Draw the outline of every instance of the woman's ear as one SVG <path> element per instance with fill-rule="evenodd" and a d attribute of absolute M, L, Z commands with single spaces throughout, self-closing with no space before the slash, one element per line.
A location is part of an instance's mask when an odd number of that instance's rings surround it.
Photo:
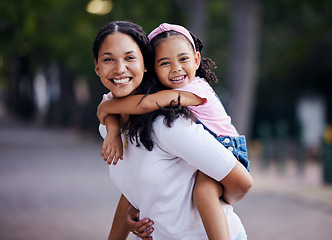
<path fill-rule="evenodd" d="M 148 72 L 147 71 L 146 67 L 144 67 L 144 73 Z"/>
<path fill-rule="evenodd" d="M 200 52 L 196 52 L 195 55 L 195 60 L 196 70 L 199 68 L 200 64 L 201 56 Z"/>
<path fill-rule="evenodd" d="M 94 60 L 95 69 L 94 69 L 96 74 L 99 76 L 100 75 L 99 66 L 96 60 Z"/>

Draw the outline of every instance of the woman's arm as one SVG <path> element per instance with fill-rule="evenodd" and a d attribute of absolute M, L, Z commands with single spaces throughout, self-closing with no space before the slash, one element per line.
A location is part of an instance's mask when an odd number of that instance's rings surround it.
<path fill-rule="evenodd" d="M 129 233 L 129 229 L 127 223 L 127 211 L 130 203 L 129 202 L 123 195 L 121 195 L 115 214 L 113 219 L 113 223 L 110 232 L 108 239 L 109 240 L 117 240 L 126 239 Z"/>
<path fill-rule="evenodd" d="M 153 94 L 150 94 L 144 97 L 144 95 L 133 95 L 121 98 L 103 101 L 99 105 L 97 111 L 97 115 L 101 123 L 105 123 L 104 122 L 105 117 L 109 114 L 144 114 L 152 112 L 158 110 L 159 106 L 164 107 L 168 106 L 172 100 L 176 104 L 180 93 L 181 99 L 181 106 L 189 106 L 200 105 L 204 103 L 206 99 L 201 98 L 194 94 L 189 92 L 173 90 L 164 90 Z"/>
<path fill-rule="evenodd" d="M 162 147 L 165 151 L 181 158 L 213 179 L 220 181 L 224 188 L 224 200 L 228 203 L 232 204 L 245 196 L 251 187 L 253 183 L 251 176 L 248 172 L 229 150 L 228 150 L 200 125 L 184 119 L 181 117 L 175 120 L 171 128 L 165 127 L 162 120 L 158 126 L 159 128 L 154 132 L 158 139 L 158 145 Z"/>
<path fill-rule="evenodd" d="M 124 240 L 128 238 L 129 232 L 135 230 L 136 232 L 135 234 L 142 239 L 149 240 L 153 239 L 149 235 L 154 231 L 154 227 L 150 227 L 154 224 L 152 220 L 145 218 L 138 221 L 139 211 L 134 211 L 134 217 L 133 214 L 133 209 L 134 209 L 127 199 L 122 194 L 121 196 L 114 216 L 113 221 L 108 240 Z"/>
<path fill-rule="evenodd" d="M 227 204 L 233 204 L 238 201 L 242 199 L 249 191 L 253 184 L 253 180 L 251 176 L 244 166 L 239 162 L 237 162 L 234 168 L 230 171 L 228 175 L 219 182 L 224 186 L 224 191 L 222 197 Z"/>

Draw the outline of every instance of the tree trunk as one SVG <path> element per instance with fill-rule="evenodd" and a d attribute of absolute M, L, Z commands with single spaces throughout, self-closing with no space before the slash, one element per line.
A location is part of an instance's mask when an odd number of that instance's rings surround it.
<path fill-rule="evenodd" d="M 29 66 L 29 60 L 27 56 L 19 56 L 15 54 L 13 57 L 11 64 L 10 73 L 8 93 L 6 99 L 7 106 L 10 113 L 24 120 L 31 120 L 34 116 L 35 111 L 33 85 L 33 81 Z"/>
<path fill-rule="evenodd" d="M 74 124 L 77 117 L 78 109 L 76 103 L 74 89 L 74 77 L 71 73 L 63 63 L 59 63 L 59 72 L 60 94 L 59 102 L 60 110 L 60 123 L 65 126 Z"/>
<path fill-rule="evenodd" d="M 245 134 L 250 139 L 250 130 L 252 121 L 254 106 L 254 100 L 256 85 L 257 71 L 260 22 L 260 15 L 259 0 L 232 0 L 231 7 L 231 37 L 229 59 L 228 80 L 230 84 L 230 95 L 231 97 L 229 109 L 229 113 L 235 126 L 240 134 Z"/>
<path fill-rule="evenodd" d="M 203 44 L 204 44 L 205 37 L 205 33 L 207 16 L 206 17 L 207 9 L 207 2 L 209 1 L 203 0 L 195 0 L 191 2 L 190 3 L 190 9 L 189 16 L 188 29 L 194 34 L 202 40 Z"/>

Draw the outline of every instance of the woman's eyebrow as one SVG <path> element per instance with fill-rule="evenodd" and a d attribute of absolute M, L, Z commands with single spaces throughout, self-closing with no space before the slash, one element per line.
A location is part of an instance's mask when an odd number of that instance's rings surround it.
<path fill-rule="evenodd" d="M 132 50 L 130 51 L 125 52 L 126 56 L 128 54 L 132 54 L 136 52 L 133 50 Z"/>
<path fill-rule="evenodd" d="M 124 55 L 134 54 L 136 52 L 133 50 L 132 50 L 125 52 Z M 111 52 L 105 52 L 101 54 L 101 56 L 110 55 L 115 55 Z"/>
<path fill-rule="evenodd" d="M 109 52 L 105 52 L 101 54 L 101 56 L 108 55 L 113 55 L 113 53 Z"/>

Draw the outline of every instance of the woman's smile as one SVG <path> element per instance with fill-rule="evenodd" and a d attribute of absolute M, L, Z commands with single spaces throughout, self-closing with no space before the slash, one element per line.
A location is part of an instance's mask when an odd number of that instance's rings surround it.
<path fill-rule="evenodd" d="M 134 40 L 130 37 L 128 35 L 116 32 L 107 36 L 101 46 L 99 53 L 98 62 L 95 61 L 95 70 L 105 87 L 107 87 L 112 93 L 115 98 L 123 97 L 132 94 L 141 83 L 143 78 L 145 69 L 143 57 L 139 47 Z"/>
<path fill-rule="evenodd" d="M 116 84 L 125 84 L 129 83 L 129 80 L 130 82 L 132 78 L 128 77 L 124 77 L 126 78 L 113 78 L 112 81 Z"/>

